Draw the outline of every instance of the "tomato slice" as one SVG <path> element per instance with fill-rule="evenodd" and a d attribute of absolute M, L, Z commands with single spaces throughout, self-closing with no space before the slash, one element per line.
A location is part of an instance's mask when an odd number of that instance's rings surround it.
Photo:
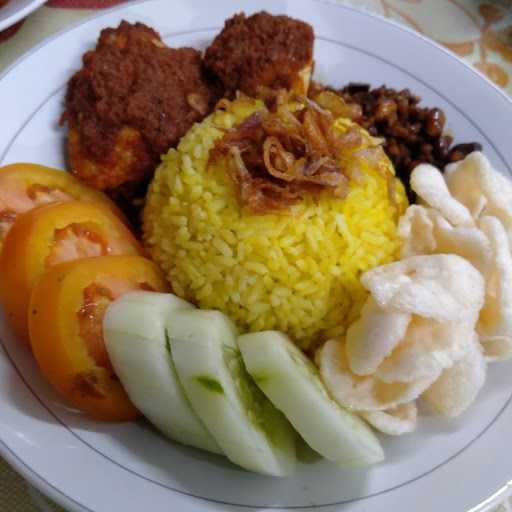
<path fill-rule="evenodd" d="M 5 238 L 3 250 L 0 259 L 0 273 L 2 277 L 0 284 L 0 292 L 6 311 L 8 319 L 19 338 L 28 342 L 27 309 L 32 288 L 39 277 L 50 267 L 59 263 L 86 257 L 127 254 L 136 255 L 141 254 L 141 247 L 125 225 L 109 208 L 100 203 L 77 201 L 49 204 L 35 208 L 20 215 Z"/>
<path fill-rule="evenodd" d="M 0 168 L 0 246 L 7 233 L 19 214 L 28 211 L 37 206 L 58 201 L 83 200 L 100 202 L 106 205 L 122 217 L 120 211 L 106 195 L 87 186 L 68 173 L 40 165 L 25 163 L 18 163 L 5 166 Z"/>
<path fill-rule="evenodd" d="M 139 289 L 158 291 L 167 291 L 167 286 L 161 273 L 151 261 L 139 256 L 100 256 L 60 264 L 48 270 L 36 284 L 31 297 L 29 318 L 30 338 L 33 352 L 43 374 L 56 389 L 76 407 L 99 419 L 118 421 L 134 419 L 139 413 L 131 403 L 115 374 L 110 363 L 103 339 L 102 326 L 104 312 L 112 300 L 129 291 Z"/>

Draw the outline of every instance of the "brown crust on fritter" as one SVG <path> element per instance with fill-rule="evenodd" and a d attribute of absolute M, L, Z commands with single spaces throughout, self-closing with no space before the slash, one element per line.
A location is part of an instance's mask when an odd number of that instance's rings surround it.
<path fill-rule="evenodd" d="M 70 122 L 68 137 L 68 156 L 72 171 L 82 181 L 99 190 L 111 191 L 127 183 L 137 183 L 145 180 L 154 165 L 154 160 L 142 138 L 139 131 L 132 128 L 124 128 L 115 136 L 112 148 L 105 158 L 97 159 L 92 158 L 84 149 L 83 136 L 74 122 Z"/>
<path fill-rule="evenodd" d="M 274 88 L 291 88 L 299 71 L 312 63 L 314 35 L 312 27 L 307 23 L 284 16 L 273 16 L 263 11 L 248 17 L 242 12 L 225 21 L 224 28 L 207 50 L 204 59 L 206 69 L 219 80 L 231 97 L 238 89 L 248 95 L 256 95 L 258 87 L 263 86 Z"/>
<path fill-rule="evenodd" d="M 202 120 L 209 111 L 214 101 L 208 85 L 202 77 L 201 53 L 191 48 L 172 49 L 165 46 L 160 37 L 154 30 L 140 23 L 133 25 L 123 21 L 117 29 L 108 28 L 102 31 L 96 49 L 85 54 L 83 58 L 83 67 L 70 80 L 66 97 L 66 110 L 63 118 L 71 127 L 68 149 L 72 171 L 83 180 L 96 188 L 109 190 L 126 183 L 140 182 L 150 177 L 158 163 L 160 155 L 176 144 L 194 122 Z"/>

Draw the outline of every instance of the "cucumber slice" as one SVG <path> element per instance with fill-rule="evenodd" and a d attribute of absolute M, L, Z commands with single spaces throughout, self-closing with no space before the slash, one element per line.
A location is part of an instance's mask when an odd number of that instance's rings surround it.
<path fill-rule="evenodd" d="M 281 410 L 307 443 L 316 451 L 328 459 L 343 465 L 360 466 L 367 465 L 382 461 L 384 457 L 383 451 L 377 438 L 366 424 L 359 418 L 350 412 L 343 409 L 330 398 L 315 366 L 284 334 L 274 331 L 266 331 L 261 333 L 247 334 L 239 337 L 238 342 L 247 370 L 258 385 L 277 408 Z"/>
<path fill-rule="evenodd" d="M 193 309 L 190 304 L 170 294 L 138 291 L 124 295 L 112 303 L 107 310 L 104 320 L 104 340 L 114 369 L 134 405 L 165 435 L 180 443 L 216 453 L 223 452 L 192 409 L 177 377 L 169 344 L 166 338 L 165 323 L 171 312 L 180 309 Z"/>
<path fill-rule="evenodd" d="M 210 431 L 227 456 L 232 462 L 252 471 L 275 476 L 288 476 L 295 470 L 295 433 L 283 415 L 275 409 L 253 382 L 246 371 L 236 343 L 236 329 L 229 319 L 218 311 L 182 310 L 174 312 L 169 318 L 168 328 L 174 360 L 179 377 L 195 411 Z"/>

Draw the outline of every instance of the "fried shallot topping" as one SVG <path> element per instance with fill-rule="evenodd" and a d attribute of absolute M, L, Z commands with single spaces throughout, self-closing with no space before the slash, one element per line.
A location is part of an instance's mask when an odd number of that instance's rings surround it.
<path fill-rule="evenodd" d="M 356 150 L 363 145 L 363 135 L 359 128 L 349 125 L 345 132 L 332 126 L 344 107 L 341 101 L 335 106 L 327 104 L 333 99 L 322 97 L 319 102 L 306 98 L 296 98 L 292 103 L 273 96 L 272 101 L 266 101 L 267 106 L 257 111 L 236 127 L 228 131 L 222 139 L 218 141 L 212 154 L 212 158 L 229 155 L 229 174 L 237 186 L 241 204 L 254 213 L 261 214 L 282 210 L 303 199 L 307 195 L 317 197 L 324 191 L 329 189 L 335 197 L 344 198 L 348 192 L 348 181 L 349 175 L 343 167 L 343 155 Z M 350 109 L 344 109 L 344 117 L 350 117 Z"/>

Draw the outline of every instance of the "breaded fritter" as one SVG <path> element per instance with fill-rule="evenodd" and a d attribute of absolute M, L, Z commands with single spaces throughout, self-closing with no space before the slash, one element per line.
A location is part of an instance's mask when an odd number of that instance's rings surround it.
<path fill-rule="evenodd" d="M 102 30 L 96 49 L 83 56 L 83 67 L 69 81 L 63 119 L 69 124 L 68 151 L 69 161 L 72 172 L 83 181 L 96 188 L 110 192 L 115 196 L 121 186 L 124 191 L 139 189 L 136 185 L 149 180 L 163 153 L 176 144 L 194 122 L 202 120 L 209 112 L 215 99 L 202 75 L 201 53 L 191 48 L 172 49 L 165 46 L 157 32 L 142 24 L 131 24 L 123 21 L 118 28 Z"/>
<path fill-rule="evenodd" d="M 309 24 L 283 15 L 275 16 L 265 12 L 261 12 L 248 17 L 242 13 L 236 15 L 226 21 L 223 29 L 206 51 L 204 61 L 205 67 L 224 87 L 228 96 L 233 96 L 238 90 L 253 97 L 261 86 L 276 89 L 292 89 L 301 94 L 306 94 L 309 83 L 313 64 L 314 31 Z"/>

